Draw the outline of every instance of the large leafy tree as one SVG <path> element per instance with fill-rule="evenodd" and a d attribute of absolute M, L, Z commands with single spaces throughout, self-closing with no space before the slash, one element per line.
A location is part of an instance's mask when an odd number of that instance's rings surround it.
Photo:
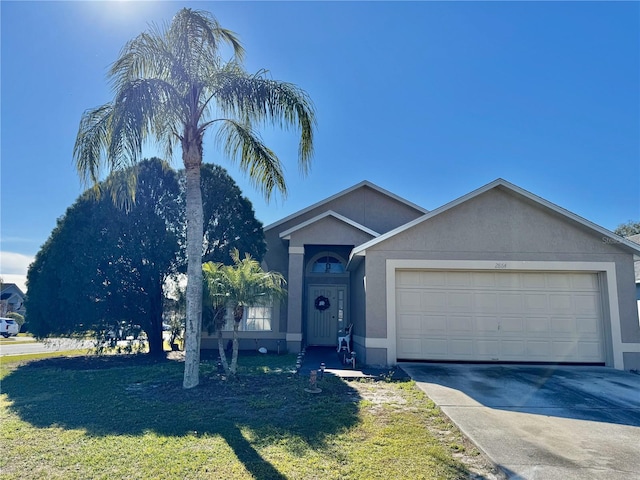
<path fill-rule="evenodd" d="M 153 159 L 144 161 L 122 173 L 113 175 L 95 187 L 101 194 L 97 199 L 93 191 L 85 192 L 66 212 L 38 254 L 28 273 L 28 318 L 36 335 L 84 333 L 91 330 L 100 331 L 122 321 L 141 325 L 148 335 L 151 354 L 162 354 L 162 324 L 164 308 L 169 302 L 164 288 L 167 278 L 183 272 L 184 215 L 182 209 L 184 190 L 180 188 L 178 175 L 162 160 Z M 260 223 L 255 218 L 250 202 L 244 197 L 231 177 L 220 167 L 206 165 L 201 187 L 205 198 L 215 198 L 217 191 L 227 192 L 226 200 L 214 209 L 205 203 L 205 210 L 212 210 L 203 237 L 224 239 L 224 248 L 229 250 L 235 246 L 246 247 L 251 251 L 264 252 L 264 240 Z M 132 178 L 136 178 L 136 200 L 127 211 L 116 207 L 107 193 Z M 252 229 L 233 228 L 227 225 L 228 218 L 234 218 L 237 226 L 251 225 Z M 236 233 L 228 239 L 230 229 Z"/>
<path fill-rule="evenodd" d="M 626 223 L 620 224 L 613 232 L 623 237 L 628 237 L 633 235 L 640 234 L 640 221 L 635 221 L 631 220 Z"/>
<path fill-rule="evenodd" d="M 209 298 L 215 316 L 214 321 L 218 336 L 218 344 L 220 357 L 227 373 L 235 376 L 237 369 L 238 347 L 238 330 L 244 314 L 245 308 L 253 306 L 265 306 L 270 305 L 275 301 L 282 299 L 286 294 L 284 277 L 277 272 L 265 272 L 257 261 L 247 254 L 241 259 L 238 250 L 234 249 L 231 254 L 234 265 L 225 265 L 221 263 L 207 262 L 203 266 L 206 287 L 205 291 Z M 224 325 L 221 315 L 227 308 L 231 309 L 233 318 L 233 344 L 231 364 L 228 366 L 223 346 L 221 330 Z"/>
<path fill-rule="evenodd" d="M 185 8 L 178 12 L 168 27 L 151 29 L 128 42 L 109 72 L 114 89 L 114 101 L 85 112 L 82 116 L 74 150 L 77 168 L 87 182 L 98 182 L 103 166 L 114 171 L 139 160 L 145 140 L 156 139 L 163 145 L 169 157 L 177 144 L 181 147 L 186 177 L 187 256 L 186 325 L 186 353 L 183 386 L 189 389 L 199 384 L 200 345 L 202 325 L 202 247 L 203 215 L 200 185 L 200 169 L 203 162 L 203 141 L 208 130 L 215 129 L 216 138 L 226 157 L 237 162 L 268 199 L 275 189 L 286 195 L 286 186 L 280 160 L 261 140 L 254 127 L 268 123 L 278 126 L 295 126 L 300 132 L 298 161 L 302 171 L 307 171 L 312 153 L 314 118 L 313 106 L 306 93 L 294 85 L 270 79 L 265 72 L 250 75 L 240 65 L 244 51 L 235 33 L 221 27 L 210 13 Z M 234 53 L 228 62 L 222 59 L 222 48 L 226 44 Z"/>
<path fill-rule="evenodd" d="M 178 269 L 180 219 L 177 198 L 180 194 L 177 174 L 164 163 L 156 159 L 139 163 L 133 170 L 112 175 L 104 182 L 97 185 L 97 190 L 107 190 L 123 181 L 118 177 L 136 178 L 136 201 L 127 211 L 117 208 L 107 194 L 96 197 L 94 189 L 86 192 L 69 208 L 37 255 L 28 272 L 27 318 L 31 329 L 38 337 L 51 334 L 66 335 L 93 330 L 99 331 L 121 322 L 141 325 L 148 335 L 150 354 L 162 354 L 162 322 L 163 286 L 166 278 Z"/>

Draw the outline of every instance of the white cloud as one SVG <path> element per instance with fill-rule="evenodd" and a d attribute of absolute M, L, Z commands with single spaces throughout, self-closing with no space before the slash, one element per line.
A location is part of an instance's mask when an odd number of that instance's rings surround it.
<path fill-rule="evenodd" d="M 24 292 L 26 292 L 26 280 L 28 267 L 33 261 L 35 257 L 18 253 L 4 251 L 0 251 L 0 276 L 5 283 L 15 283 Z"/>
<path fill-rule="evenodd" d="M 4 251 L 0 251 L 0 271 L 3 274 L 26 274 L 29 266 L 34 260 L 33 256 L 26 255 L 18 253 Z"/>

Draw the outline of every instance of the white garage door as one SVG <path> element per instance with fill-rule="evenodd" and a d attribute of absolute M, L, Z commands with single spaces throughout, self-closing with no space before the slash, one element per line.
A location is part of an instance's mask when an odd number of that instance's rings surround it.
<path fill-rule="evenodd" d="M 396 331 L 398 359 L 543 362 L 604 362 L 601 304 L 597 275 L 589 273 L 541 272 L 397 270 L 396 275 Z"/>

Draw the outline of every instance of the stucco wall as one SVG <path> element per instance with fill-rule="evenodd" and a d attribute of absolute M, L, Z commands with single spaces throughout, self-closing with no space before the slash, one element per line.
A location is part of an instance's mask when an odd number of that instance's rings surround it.
<path fill-rule="evenodd" d="M 386 259 L 457 260 L 586 262 L 614 262 L 616 269 L 617 296 L 620 310 L 622 342 L 640 342 L 640 327 L 638 321 L 632 254 L 619 245 L 604 238 L 599 234 L 511 191 L 496 188 L 482 194 L 387 240 L 369 248 L 366 253 L 367 289 L 366 307 L 367 325 L 367 336 L 386 338 Z"/>
<path fill-rule="evenodd" d="M 292 233 L 289 246 L 303 246 L 307 244 L 319 245 L 349 245 L 353 246 L 362 244 L 375 237 L 334 217 L 329 216 L 319 220 L 308 226 Z"/>
<path fill-rule="evenodd" d="M 279 271 L 284 275 L 290 289 L 297 279 L 289 278 L 289 241 L 281 240 L 279 234 L 330 210 L 346 217 L 378 233 L 384 233 L 423 215 L 421 211 L 396 199 L 365 185 L 361 187 L 294 216 L 281 223 L 277 223 L 264 230 L 267 247 L 264 262 L 269 270 Z M 373 238 L 361 230 L 347 225 L 334 218 L 325 218 L 292 234 L 291 245 L 301 247 L 312 244 L 349 245 L 358 245 Z M 281 332 L 291 331 L 288 321 L 288 305 L 284 305 L 280 310 L 279 326 Z M 293 298 L 296 308 L 300 307 L 298 299 Z"/>
<path fill-rule="evenodd" d="M 424 214 L 416 209 L 367 186 L 362 187 L 295 216 L 284 222 L 269 226 L 265 230 L 265 238 L 267 245 L 265 260 L 270 268 L 285 273 L 287 268 L 287 243 L 279 238 L 279 234 L 326 212 L 331 210 L 381 234 L 406 223 Z"/>
<path fill-rule="evenodd" d="M 353 333 L 352 337 L 354 349 L 358 355 L 359 361 L 366 362 L 364 339 L 366 330 L 365 313 L 366 312 L 365 303 L 366 299 L 365 294 L 365 265 L 362 261 L 358 267 L 353 270 L 350 277 L 350 318 L 349 323 L 353 323 Z"/>
<path fill-rule="evenodd" d="M 282 232 L 299 224 L 331 210 L 379 233 L 384 233 L 408 222 L 424 214 L 413 207 L 395 199 L 367 186 L 362 187 L 348 193 L 302 213 L 277 226 L 276 229 Z"/>
<path fill-rule="evenodd" d="M 640 372 L 640 352 L 626 352 L 623 354 L 624 360 L 625 370 L 635 370 Z"/>

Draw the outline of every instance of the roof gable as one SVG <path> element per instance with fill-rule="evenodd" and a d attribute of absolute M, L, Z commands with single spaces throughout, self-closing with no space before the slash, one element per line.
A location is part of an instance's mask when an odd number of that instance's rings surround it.
<path fill-rule="evenodd" d="M 351 258 L 366 255 L 367 249 L 399 234 L 448 211 L 457 206 L 469 201 L 490 190 L 500 188 L 521 196 L 591 230 L 596 231 L 612 241 L 611 242 L 630 249 L 636 255 L 640 255 L 640 246 L 629 240 L 625 239 L 602 227 L 546 200 L 503 179 L 499 178 L 490 183 L 452 201 L 420 217 L 357 247 L 352 251 Z"/>
<path fill-rule="evenodd" d="M 19 287 L 14 283 L 3 283 L 0 288 L 0 292 L 4 294 L 10 292 L 13 294 L 20 295 L 18 296 L 24 297 L 25 295 Z"/>
<path fill-rule="evenodd" d="M 624 238 L 635 243 L 640 244 L 640 234 L 635 234 L 637 235 L 632 235 Z"/>
<path fill-rule="evenodd" d="M 343 197 L 346 197 L 361 189 L 368 188 L 396 202 L 415 210 L 419 214 L 423 214 L 429 211 L 392 193 L 366 180 L 327 198 L 310 206 L 296 212 L 284 218 L 264 227 L 264 231 L 266 232 L 293 220 L 298 217 L 303 217 L 314 210 L 321 210 L 323 206 L 328 206 Z"/>
<path fill-rule="evenodd" d="M 350 219 L 330 210 L 299 224 L 279 234 L 280 238 L 287 240 L 289 240 L 292 234 L 324 219 L 328 217 L 332 217 L 346 224 L 372 236 L 377 238 L 380 234 Z"/>

